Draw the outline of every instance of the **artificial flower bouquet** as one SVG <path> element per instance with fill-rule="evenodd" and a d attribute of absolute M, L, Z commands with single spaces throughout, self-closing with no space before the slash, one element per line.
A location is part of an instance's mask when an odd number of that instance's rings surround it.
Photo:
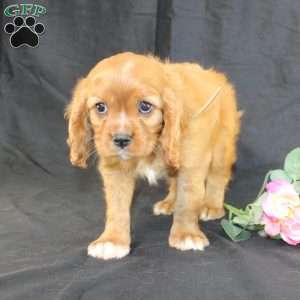
<path fill-rule="evenodd" d="M 260 191 L 254 202 L 247 205 L 245 209 L 240 209 L 225 203 L 225 207 L 228 211 L 228 219 L 221 220 L 221 225 L 228 236 L 234 241 L 240 241 L 248 239 L 251 235 L 251 231 L 256 231 L 260 235 L 265 237 L 267 236 L 276 239 L 281 239 L 291 245 L 296 245 L 300 244 L 300 152 L 300 148 L 297 148 L 288 153 L 285 159 L 283 169 L 270 170 L 266 175 L 264 182 Z"/>

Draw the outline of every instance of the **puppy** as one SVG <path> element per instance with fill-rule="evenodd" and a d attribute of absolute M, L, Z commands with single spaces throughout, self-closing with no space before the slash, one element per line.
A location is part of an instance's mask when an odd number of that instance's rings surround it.
<path fill-rule="evenodd" d="M 235 91 L 224 75 L 211 69 L 207 70 L 196 64 L 163 62 L 154 57 L 128 53 L 121 53 L 100 61 L 76 86 L 71 101 L 66 110 L 66 116 L 69 121 L 69 136 L 67 141 L 70 148 L 70 160 L 73 165 L 85 168 L 87 159 L 95 149 L 100 158 L 98 167 L 103 179 L 106 202 L 106 222 L 104 232 L 88 248 L 88 255 L 103 259 L 122 258 L 130 252 L 130 211 L 136 178 L 141 176 L 147 178 L 150 184 L 155 184 L 158 178 L 167 178 L 169 185 L 169 193 L 165 199 L 155 204 L 154 215 L 173 215 L 173 222 L 169 237 L 169 245 L 180 250 L 202 250 L 209 245 L 209 241 L 199 227 L 199 218 L 206 221 L 221 218 L 224 214 L 223 202 L 225 189 L 231 175 L 231 168 L 236 158 L 236 142 L 240 126 L 239 114 L 237 110 Z"/>

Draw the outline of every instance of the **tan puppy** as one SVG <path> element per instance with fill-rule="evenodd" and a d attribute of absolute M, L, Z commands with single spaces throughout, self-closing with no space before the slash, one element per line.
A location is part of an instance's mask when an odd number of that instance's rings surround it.
<path fill-rule="evenodd" d="M 182 250 L 203 250 L 210 243 L 198 224 L 198 219 L 207 220 L 220 218 L 224 215 L 223 202 L 225 189 L 231 174 L 231 168 L 236 156 L 236 141 L 240 125 L 234 89 L 224 75 L 212 70 L 205 70 L 197 64 L 160 62 L 157 58 L 129 53 L 122 53 L 103 60 L 96 65 L 76 86 L 72 100 L 66 111 L 66 115 L 69 120 L 69 135 L 70 159 L 73 165 L 86 167 L 86 161 L 95 148 L 100 157 L 99 170 L 103 178 L 106 201 L 106 223 L 104 231 L 99 238 L 89 245 L 87 254 L 102 259 L 121 258 L 130 252 L 130 210 L 136 177 L 145 176 L 152 185 L 161 177 L 169 178 L 169 195 L 154 206 L 154 214 L 174 214 L 173 223 L 169 238 L 169 246 Z"/>

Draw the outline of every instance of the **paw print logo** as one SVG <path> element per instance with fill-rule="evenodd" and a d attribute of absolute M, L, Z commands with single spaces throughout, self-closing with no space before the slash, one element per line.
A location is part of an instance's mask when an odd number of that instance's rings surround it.
<path fill-rule="evenodd" d="M 24 21 L 24 18 L 20 16 L 16 16 L 13 21 L 13 23 L 7 23 L 4 28 L 4 30 L 7 34 L 11 34 L 10 39 L 10 43 L 12 47 L 16 48 L 25 45 L 32 47 L 38 46 L 39 42 L 39 36 L 44 32 L 45 28 L 42 23 L 36 23 L 34 16 L 28 16 Z"/>

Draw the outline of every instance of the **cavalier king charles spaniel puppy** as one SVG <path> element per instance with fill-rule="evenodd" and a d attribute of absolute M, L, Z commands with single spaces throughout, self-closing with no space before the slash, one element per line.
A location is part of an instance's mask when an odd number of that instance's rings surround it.
<path fill-rule="evenodd" d="M 156 203 L 153 209 L 155 215 L 174 215 L 169 237 L 169 245 L 180 250 L 202 250 L 209 245 L 208 239 L 199 227 L 199 220 L 213 220 L 224 216 L 223 202 L 225 189 L 230 179 L 232 166 L 236 158 L 236 142 L 240 126 L 240 113 L 238 112 L 234 88 L 223 74 L 210 69 L 203 69 L 199 64 L 162 62 L 158 58 L 126 52 L 112 56 L 101 61 L 76 85 L 72 99 L 66 110 L 66 116 L 69 121 L 69 135 L 67 140 L 70 150 L 70 160 L 73 165 L 85 168 L 88 158 L 95 150 L 100 158 L 98 168 L 103 180 L 106 202 L 106 223 L 103 233 L 88 246 L 88 255 L 103 259 L 122 258 L 130 252 L 130 211 L 136 179 L 141 176 L 147 178 L 150 184 L 155 184 L 159 178 L 166 178 L 169 185 L 169 192 L 165 199 Z"/>

